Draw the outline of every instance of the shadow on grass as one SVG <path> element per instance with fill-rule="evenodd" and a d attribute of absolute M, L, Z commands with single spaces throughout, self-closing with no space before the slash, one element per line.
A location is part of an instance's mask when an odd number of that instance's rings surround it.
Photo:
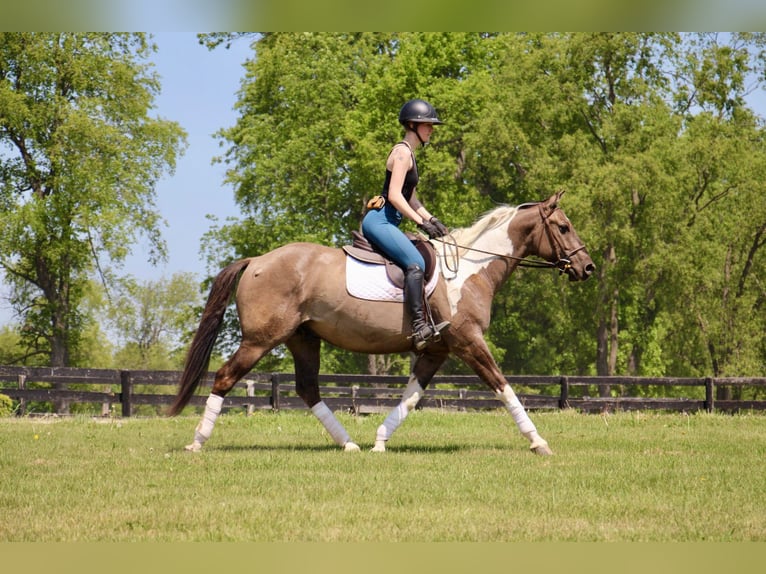
<path fill-rule="evenodd" d="M 468 452 L 476 450 L 505 451 L 509 450 L 507 446 L 489 445 L 419 445 L 402 445 L 388 448 L 385 453 L 371 453 L 371 446 L 360 445 L 361 452 L 384 456 L 388 454 L 416 454 L 431 453 L 446 454 L 460 452 Z M 297 451 L 322 453 L 327 452 L 343 452 L 340 447 L 333 445 L 302 445 L 298 444 L 256 445 L 227 445 L 205 446 L 202 452 L 239 452 L 250 451 L 283 452 Z M 354 453 L 348 453 L 351 457 Z"/>

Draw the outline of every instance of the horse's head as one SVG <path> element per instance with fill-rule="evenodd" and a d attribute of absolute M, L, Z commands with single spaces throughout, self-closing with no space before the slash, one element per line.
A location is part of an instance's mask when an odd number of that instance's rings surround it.
<path fill-rule="evenodd" d="M 571 281 L 586 280 L 595 270 L 595 266 L 584 245 L 568 218 L 559 206 L 559 201 L 564 191 L 556 193 L 546 200 L 536 204 L 525 204 L 524 209 L 530 211 L 529 216 L 535 228 L 529 235 L 527 246 L 530 254 L 540 257 L 556 265 L 562 273 L 566 273 Z"/>

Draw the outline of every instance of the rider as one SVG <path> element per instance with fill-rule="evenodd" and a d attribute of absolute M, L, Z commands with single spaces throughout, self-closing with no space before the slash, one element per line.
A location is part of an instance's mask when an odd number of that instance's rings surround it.
<path fill-rule="evenodd" d="M 385 203 L 368 211 L 362 221 L 362 232 L 369 242 L 382 251 L 405 272 L 404 299 L 412 320 L 412 337 L 417 351 L 423 350 L 438 333 L 432 324 L 426 320 L 424 309 L 424 259 L 415 246 L 399 228 L 403 216 L 413 221 L 431 238 L 441 237 L 448 233 L 446 226 L 430 213 L 416 197 L 415 189 L 419 179 L 414 150 L 419 144 L 424 146 L 429 142 L 434 126 L 442 123 L 432 105 L 422 99 L 413 99 L 403 105 L 399 114 L 399 121 L 405 129 L 404 139 L 393 147 L 387 158 L 385 180 L 382 193 Z"/>

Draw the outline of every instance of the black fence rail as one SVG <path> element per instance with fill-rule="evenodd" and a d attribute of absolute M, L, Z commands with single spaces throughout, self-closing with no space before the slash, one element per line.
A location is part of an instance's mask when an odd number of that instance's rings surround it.
<path fill-rule="evenodd" d="M 628 410 L 721 411 L 766 410 L 766 378 L 674 378 L 566 376 L 513 376 L 506 377 L 527 409 L 560 409 L 571 408 L 586 412 Z M 129 417 L 139 414 L 143 406 L 151 406 L 155 415 L 171 405 L 181 373 L 176 371 L 135 371 L 95 369 L 0 366 L 0 393 L 18 402 L 16 412 L 21 415 L 39 412 L 66 412 L 71 404 L 100 405 L 100 415 Z M 319 376 L 322 398 L 332 410 L 345 410 L 358 414 L 386 412 L 397 404 L 408 381 L 408 376 L 340 374 L 324 374 Z M 272 410 L 306 408 L 295 392 L 294 373 L 251 373 L 226 396 L 224 409 L 244 409 L 250 413 L 260 409 Z M 481 410 L 502 408 L 496 397 L 475 375 L 437 375 L 417 407 L 459 410 Z M 192 398 L 190 406 L 204 406 L 214 376 L 212 372 L 206 375 L 199 393 Z"/>

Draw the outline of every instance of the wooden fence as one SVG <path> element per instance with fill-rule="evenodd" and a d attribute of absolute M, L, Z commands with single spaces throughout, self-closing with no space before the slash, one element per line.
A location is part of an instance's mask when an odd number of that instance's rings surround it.
<path fill-rule="evenodd" d="M 766 378 L 672 378 L 565 376 L 506 376 L 525 407 L 532 410 L 572 408 L 586 412 L 595 412 L 623 410 L 720 411 L 766 410 Z M 157 414 L 172 403 L 180 375 L 177 371 L 129 371 L 97 369 L 22 367 L 0 366 L 0 392 L 18 402 L 17 414 L 49 412 L 51 408 L 41 408 L 41 404 L 58 406 L 85 403 L 101 405 L 101 415 L 130 417 L 140 413 L 142 405 L 150 405 Z M 358 414 L 386 412 L 398 403 L 408 378 L 404 376 L 386 376 L 334 374 L 320 376 L 320 388 L 323 399 L 332 410 L 345 410 Z M 294 389 L 294 373 L 252 373 L 225 398 L 224 409 L 240 408 L 252 413 L 256 409 L 283 409 L 306 408 Z M 475 376 L 454 375 L 437 375 L 417 407 L 469 410 L 502 408 L 494 394 Z M 204 406 L 214 373 L 207 374 L 199 393 L 189 403 L 193 406 Z M 731 391 L 720 395 L 748 395 L 747 399 L 717 399 L 720 389 Z M 610 389 L 610 396 L 600 396 L 603 389 Z"/>

